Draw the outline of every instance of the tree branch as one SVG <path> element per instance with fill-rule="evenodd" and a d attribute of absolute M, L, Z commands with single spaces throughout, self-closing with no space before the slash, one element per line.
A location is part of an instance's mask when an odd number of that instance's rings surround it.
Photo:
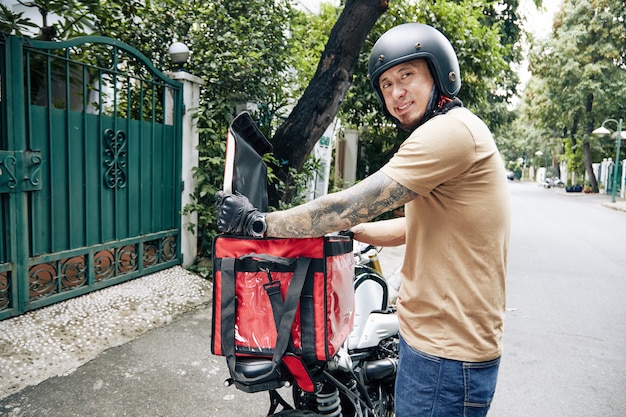
<path fill-rule="evenodd" d="M 293 197 L 289 168 L 293 168 L 297 171 L 301 170 L 308 156 L 319 139 L 337 114 L 347 91 L 350 86 L 359 55 L 367 36 L 378 19 L 387 9 L 389 3 L 385 0 L 348 0 L 331 33 L 312 80 L 288 118 L 278 129 L 272 140 L 277 159 L 282 165 L 276 168 L 277 175 L 287 184 L 285 196 L 278 196 L 276 190 L 270 190 L 270 204 L 276 206 L 279 199 L 288 202 Z"/>

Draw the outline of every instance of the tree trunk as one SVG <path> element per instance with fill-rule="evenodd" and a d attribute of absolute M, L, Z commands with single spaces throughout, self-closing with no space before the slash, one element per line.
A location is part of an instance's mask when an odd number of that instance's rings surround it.
<path fill-rule="evenodd" d="M 597 180 L 593 169 L 591 157 L 591 149 L 589 141 L 586 139 L 583 143 L 583 162 L 586 171 L 588 175 L 591 188 L 593 193 L 598 193 L 599 191 Z"/>
<path fill-rule="evenodd" d="M 597 180 L 593 169 L 591 155 L 591 147 L 588 139 L 585 139 L 583 143 L 583 162 L 587 173 L 589 178 L 591 188 L 593 193 L 598 193 L 599 191 Z M 586 104 L 587 121 L 588 121 L 586 129 L 586 137 L 588 137 L 592 134 L 593 126 L 593 119 L 591 115 L 593 104 L 594 97 L 592 93 L 588 93 Z"/>
<path fill-rule="evenodd" d="M 321 137 L 336 115 L 351 83 L 361 50 L 368 34 L 378 19 L 388 8 L 388 0 L 347 0 L 344 8 L 332 30 L 314 76 L 297 104 L 287 119 L 278 129 L 272 140 L 275 155 L 280 166 L 274 168 L 278 178 L 284 182 L 284 193 L 280 196 L 275 186 L 268 189 L 270 206 L 278 207 L 278 201 L 290 202 L 295 191 L 290 170 L 300 171 L 316 143 Z"/>

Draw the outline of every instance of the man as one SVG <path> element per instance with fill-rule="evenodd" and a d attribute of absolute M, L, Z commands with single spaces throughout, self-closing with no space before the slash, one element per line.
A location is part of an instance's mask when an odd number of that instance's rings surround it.
<path fill-rule="evenodd" d="M 287 210 L 265 214 L 257 212 L 243 196 L 217 195 L 218 227 L 225 233 L 278 237 L 311 237 L 351 228 L 356 240 L 377 245 L 406 244 L 406 253 L 401 273 L 402 281 L 397 302 L 401 337 L 395 401 L 397 417 L 420 416 L 486 416 L 494 394 L 502 346 L 506 267 L 510 227 L 510 201 L 503 163 L 487 126 L 463 106 L 457 96 L 461 81 L 457 57 L 449 41 L 436 28 L 411 22 L 389 30 L 374 44 L 369 63 L 369 77 L 387 115 L 400 127 L 412 133 L 388 163 L 379 171 L 348 189 Z M 385 212 L 405 204 L 405 217 L 388 221 L 364 223 Z"/>

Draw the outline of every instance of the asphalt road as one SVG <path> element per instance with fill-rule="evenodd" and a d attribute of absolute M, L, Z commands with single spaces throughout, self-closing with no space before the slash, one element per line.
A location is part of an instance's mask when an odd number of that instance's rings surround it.
<path fill-rule="evenodd" d="M 513 218 L 508 279 L 504 351 L 496 396 L 490 415 L 498 417 L 563 416 L 573 417 L 626 416 L 626 213 L 601 206 L 611 198 L 605 195 L 565 194 L 562 190 L 546 189 L 534 185 L 513 183 L 511 187 L 513 202 Z"/>
<path fill-rule="evenodd" d="M 614 417 L 626 415 L 626 213 L 602 207 L 611 197 L 603 195 L 566 194 L 560 190 L 547 190 L 532 184 L 510 183 L 513 200 L 513 221 L 508 280 L 508 309 L 506 317 L 504 355 L 491 417 Z M 211 310 L 206 303 L 166 325 L 153 330 L 123 345 L 109 349 L 94 359 L 76 369 L 24 389 L 0 400 L 0 415 L 10 417 L 157 417 L 215 417 L 264 416 L 267 410 L 265 394 L 247 394 L 222 384 L 227 376 L 224 358 L 210 355 Z M 393 273 L 401 258 L 401 250 L 384 249 L 380 255 L 385 273 Z"/>

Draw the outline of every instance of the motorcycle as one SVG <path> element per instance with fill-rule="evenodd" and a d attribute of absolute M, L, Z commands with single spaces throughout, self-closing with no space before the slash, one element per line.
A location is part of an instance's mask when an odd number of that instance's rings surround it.
<path fill-rule="evenodd" d="M 309 374 L 315 376 L 315 391 L 311 393 L 301 389 L 287 367 L 283 367 L 271 377 L 254 384 L 232 378 L 225 380 L 225 386 L 233 386 L 247 393 L 267 391 L 271 404 L 267 416 L 276 417 L 322 416 L 367 417 L 392 417 L 394 413 L 394 398 L 395 380 L 398 357 L 398 322 L 395 306 L 390 303 L 387 283 L 382 275 L 376 249 L 371 246 L 360 245 L 355 243 L 355 273 L 354 277 L 355 309 L 353 330 L 340 350 L 327 362 L 307 365 Z M 271 367 L 270 359 L 240 359 L 236 370 L 248 379 L 264 373 Z M 285 387 L 291 388 L 291 402 L 287 401 L 281 393 Z"/>
<path fill-rule="evenodd" d="M 236 362 L 235 372 L 223 383 L 248 393 L 267 392 L 271 401 L 267 416 L 280 417 L 320 416 L 369 417 L 392 417 L 394 413 L 394 396 L 396 369 L 398 361 L 399 327 L 395 306 L 389 300 L 389 286 L 382 274 L 376 248 L 354 241 L 355 267 L 353 285 L 355 297 L 353 327 L 346 340 L 336 353 L 328 361 L 319 361 L 303 364 L 314 385 L 314 389 L 302 389 L 288 367 L 283 362 L 274 373 L 272 361 L 264 358 L 240 357 Z M 227 139 L 224 191 L 230 192 L 237 191 L 247 196 L 254 206 L 267 212 L 266 179 L 266 168 L 261 157 L 273 149 L 247 113 L 242 113 L 232 122 Z M 286 400 L 281 393 L 285 392 L 285 388 L 291 388 L 291 403 Z"/>
<path fill-rule="evenodd" d="M 560 188 L 564 188 L 565 186 L 564 182 L 559 178 L 558 177 L 555 177 L 551 178 L 547 178 L 544 183 L 544 188 L 551 188 L 555 187 Z"/>

